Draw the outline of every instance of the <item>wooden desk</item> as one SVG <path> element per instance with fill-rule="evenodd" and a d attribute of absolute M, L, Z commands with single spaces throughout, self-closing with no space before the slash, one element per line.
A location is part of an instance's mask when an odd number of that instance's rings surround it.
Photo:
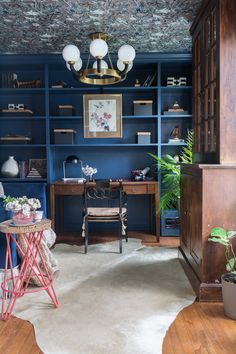
<path fill-rule="evenodd" d="M 150 195 L 150 225 L 152 229 L 153 223 L 153 213 L 155 216 L 155 223 L 154 223 L 157 242 L 159 242 L 160 224 L 159 219 L 159 215 L 157 211 L 159 203 L 159 183 L 154 181 L 143 181 L 139 182 L 133 181 L 122 181 L 123 190 L 125 191 L 127 195 Z M 82 196 L 84 191 L 84 185 L 80 183 L 70 182 L 64 182 L 60 180 L 50 185 L 50 215 L 52 223 L 52 228 L 55 228 L 55 196 L 64 196 L 75 195 Z M 60 223 L 63 219 L 63 208 L 62 197 L 59 200 L 59 205 Z M 112 182 L 112 185 L 116 186 L 119 182 Z M 61 224 L 60 230 L 64 226 Z"/>

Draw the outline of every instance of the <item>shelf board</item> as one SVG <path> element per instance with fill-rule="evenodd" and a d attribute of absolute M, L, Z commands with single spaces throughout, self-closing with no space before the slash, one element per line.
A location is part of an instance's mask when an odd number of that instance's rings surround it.
<path fill-rule="evenodd" d="M 46 147 L 46 144 L 0 144 L 0 147 L 8 148 L 9 146 L 10 148 L 15 147 L 15 148 L 18 147 L 30 148 L 35 147 Z"/>
<path fill-rule="evenodd" d="M 0 178 L 0 181 L 3 182 L 19 182 L 23 183 L 30 182 L 47 182 L 47 179 L 45 178 L 27 178 L 23 179 L 19 178 Z"/>
<path fill-rule="evenodd" d="M 179 146 L 185 146 L 188 144 L 184 143 L 177 143 L 173 144 L 169 143 L 161 143 L 161 146 L 172 146 L 170 147 Z"/>
<path fill-rule="evenodd" d="M 82 147 L 86 148 L 91 147 L 151 147 L 156 147 L 159 145 L 156 143 L 148 144 L 144 144 L 130 143 L 132 144 L 126 143 L 119 143 L 121 144 L 113 143 L 115 144 L 109 143 L 111 144 L 50 144 L 51 147 Z"/>
<path fill-rule="evenodd" d="M 167 119 L 182 118 L 190 118 L 193 116 L 190 114 L 183 115 L 179 114 L 180 115 L 174 114 L 176 115 L 161 115 L 161 118 Z"/>
<path fill-rule="evenodd" d="M 184 91 L 191 90 L 192 90 L 192 86 L 161 86 L 161 88 L 160 86 L 161 90 L 166 91 L 176 90 L 177 91 L 186 90 Z"/>
<path fill-rule="evenodd" d="M 81 119 L 84 117 L 82 116 L 51 116 L 53 115 L 49 116 L 50 121 L 52 119 L 59 119 L 57 120 L 64 119 Z"/>
<path fill-rule="evenodd" d="M 139 116 L 129 115 L 125 115 L 121 117 L 124 119 L 153 119 L 158 118 L 158 115 L 147 115 Z M 83 119 L 83 116 L 49 116 L 50 119 L 59 119 L 57 120 L 64 119 Z"/>
<path fill-rule="evenodd" d="M 158 86 L 142 86 L 138 87 L 132 86 L 114 86 L 110 87 L 103 87 L 103 91 L 146 91 L 157 90 L 158 88 Z"/>
<path fill-rule="evenodd" d="M 42 93 L 40 92 L 44 93 L 45 92 L 45 88 L 0 88 L 0 93 L 2 94 L 9 93 L 13 94 L 26 93 Z"/>
<path fill-rule="evenodd" d="M 48 91 L 51 93 L 64 93 L 62 94 L 68 93 L 86 91 L 86 92 L 95 91 L 99 91 L 100 93 L 100 87 L 88 87 L 84 86 L 86 87 L 78 87 L 62 88 L 48 88 Z"/>
<path fill-rule="evenodd" d="M 122 116 L 123 119 L 151 119 L 158 118 L 158 115 L 141 115 L 143 116 L 130 115 L 124 116 L 126 115 Z"/>
<path fill-rule="evenodd" d="M 22 116 L 0 116 L 0 120 L 12 120 L 17 119 L 30 120 L 30 119 L 34 120 L 38 119 L 39 120 L 44 120 L 47 118 L 44 116 L 31 116 L 33 115 L 28 116 L 24 116 L 20 115 Z"/>

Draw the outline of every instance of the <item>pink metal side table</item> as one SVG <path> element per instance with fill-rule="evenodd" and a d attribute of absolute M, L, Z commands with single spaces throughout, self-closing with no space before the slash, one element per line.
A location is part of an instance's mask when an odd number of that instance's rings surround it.
<path fill-rule="evenodd" d="M 56 308 L 59 304 L 54 288 L 53 279 L 49 273 L 46 265 L 44 259 L 40 245 L 44 230 L 51 228 L 51 221 L 47 219 L 43 219 L 43 220 L 32 225 L 24 226 L 11 226 L 11 219 L 0 223 L 0 232 L 5 234 L 7 246 L 6 253 L 4 277 L 1 287 L 3 292 L 2 301 L 2 315 L 1 313 L 2 320 L 6 320 L 10 318 L 17 299 L 28 293 L 31 293 L 43 290 L 47 292 Z M 12 260 L 10 245 L 11 240 L 16 244 L 17 250 L 21 257 L 22 261 L 20 267 L 19 274 L 15 275 L 13 271 Z M 34 277 L 41 286 L 31 286 L 29 280 Z M 18 241 L 19 237 L 23 237 L 26 246 L 23 250 Z M 8 288 L 8 282 L 12 283 L 11 289 Z"/>

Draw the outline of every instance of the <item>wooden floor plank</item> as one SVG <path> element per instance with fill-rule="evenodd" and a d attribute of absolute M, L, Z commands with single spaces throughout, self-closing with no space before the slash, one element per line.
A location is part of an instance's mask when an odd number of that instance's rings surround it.
<path fill-rule="evenodd" d="M 223 303 L 203 303 L 195 302 L 195 303 L 184 309 L 180 312 L 173 323 L 172 323 L 167 332 L 163 344 L 163 354 L 169 354 L 170 342 L 172 342 L 172 346 L 176 348 L 181 348 L 182 353 L 191 354 L 232 354 L 236 353 L 236 322 L 226 317 L 223 312 Z M 176 330 L 180 335 L 182 331 L 182 338 L 176 334 Z"/>

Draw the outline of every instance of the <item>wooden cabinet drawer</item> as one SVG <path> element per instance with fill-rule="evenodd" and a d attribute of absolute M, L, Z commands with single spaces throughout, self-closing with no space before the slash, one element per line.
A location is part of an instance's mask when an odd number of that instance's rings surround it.
<path fill-rule="evenodd" d="M 64 184 L 66 185 L 55 186 L 55 194 L 58 195 L 83 195 L 84 186 L 82 185 L 68 185 Z"/>
<path fill-rule="evenodd" d="M 147 185 L 143 185 L 137 184 L 136 186 L 134 185 L 124 185 L 123 190 L 128 194 L 135 194 L 133 195 L 138 194 L 136 195 L 141 194 L 148 194 L 148 187 Z"/>

